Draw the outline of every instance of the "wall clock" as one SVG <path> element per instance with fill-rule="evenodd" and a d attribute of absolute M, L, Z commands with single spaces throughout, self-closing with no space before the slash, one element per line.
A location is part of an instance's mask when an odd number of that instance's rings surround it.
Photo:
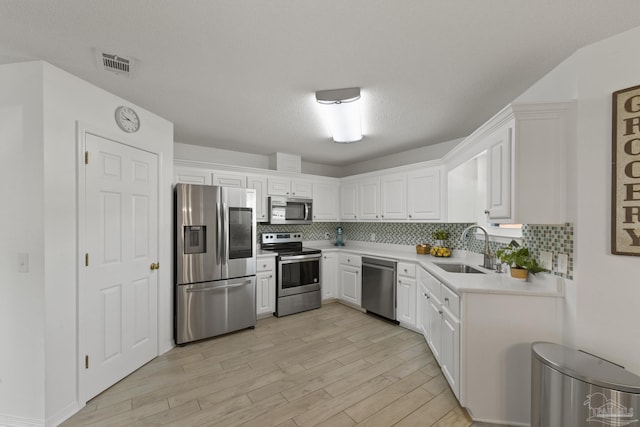
<path fill-rule="evenodd" d="M 136 112 L 132 108 L 124 106 L 121 106 L 116 109 L 115 114 L 115 118 L 118 125 L 124 132 L 131 133 L 138 131 L 140 127 L 140 120 Z"/>

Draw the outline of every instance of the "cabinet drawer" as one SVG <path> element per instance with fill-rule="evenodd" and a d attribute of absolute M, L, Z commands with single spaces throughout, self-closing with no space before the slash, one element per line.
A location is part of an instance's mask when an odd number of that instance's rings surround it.
<path fill-rule="evenodd" d="M 339 263 L 342 264 L 360 267 L 362 263 L 361 261 L 361 257 L 359 255 L 347 254 L 341 254 L 343 253 L 339 254 Z"/>
<path fill-rule="evenodd" d="M 420 273 L 420 277 L 419 279 L 421 283 L 425 285 L 430 293 L 439 301 L 441 298 L 441 283 L 425 270 L 421 268 L 419 271 Z"/>
<path fill-rule="evenodd" d="M 459 296 L 456 294 L 446 286 L 443 283 L 441 286 L 441 294 L 442 298 L 441 302 L 443 306 L 447 308 L 455 317 L 459 318 L 460 314 L 460 305 Z"/>
<path fill-rule="evenodd" d="M 416 276 L 416 268 L 415 264 L 406 263 L 402 262 L 398 262 L 397 267 L 397 271 L 398 275 L 406 276 L 408 277 L 415 278 Z"/>
<path fill-rule="evenodd" d="M 261 257 L 257 259 L 256 271 L 258 272 L 267 271 L 274 271 L 275 269 L 275 261 L 274 257 Z"/>

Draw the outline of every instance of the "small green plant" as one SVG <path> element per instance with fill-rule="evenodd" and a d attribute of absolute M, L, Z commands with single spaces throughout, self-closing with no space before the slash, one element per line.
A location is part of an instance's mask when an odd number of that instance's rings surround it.
<path fill-rule="evenodd" d="M 546 270 L 540 266 L 535 258 L 531 256 L 528 248 L 519 246 L 514 240 L 507 246 L 496 251 L 496 254 L 500 261 L 509 265 L 510 267 L 515 268 L 525 269 L 533 274 Z"/>
<path fill-rule="evenodd" d="M 442 229 L 441 229 L 432 233 L 432 237 L 436 240 L 447 240 L 449 237 L 449 233 Z"/>

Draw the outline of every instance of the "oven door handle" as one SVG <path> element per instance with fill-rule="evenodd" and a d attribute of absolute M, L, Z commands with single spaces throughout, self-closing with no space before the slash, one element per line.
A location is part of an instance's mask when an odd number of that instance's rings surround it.
<path fill-rule="evenodd" d="M 302 255 L 281 256 L 279 259 L 281 261 L 296 261 L 301 260 L 303 261 L 308 260 L 312 260 L 321 258 L 322 254 L 304 254 Z"/>

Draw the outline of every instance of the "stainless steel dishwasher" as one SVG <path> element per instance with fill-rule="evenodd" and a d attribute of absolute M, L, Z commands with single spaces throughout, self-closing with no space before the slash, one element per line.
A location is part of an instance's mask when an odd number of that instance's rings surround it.
<path fill-rule="evenodd" d="M 383 317 L 397 323 L 396 318 L 396 262 L 391 260 L 363 257 L 362 260 L 362 307 L 369 312 Z"/>

